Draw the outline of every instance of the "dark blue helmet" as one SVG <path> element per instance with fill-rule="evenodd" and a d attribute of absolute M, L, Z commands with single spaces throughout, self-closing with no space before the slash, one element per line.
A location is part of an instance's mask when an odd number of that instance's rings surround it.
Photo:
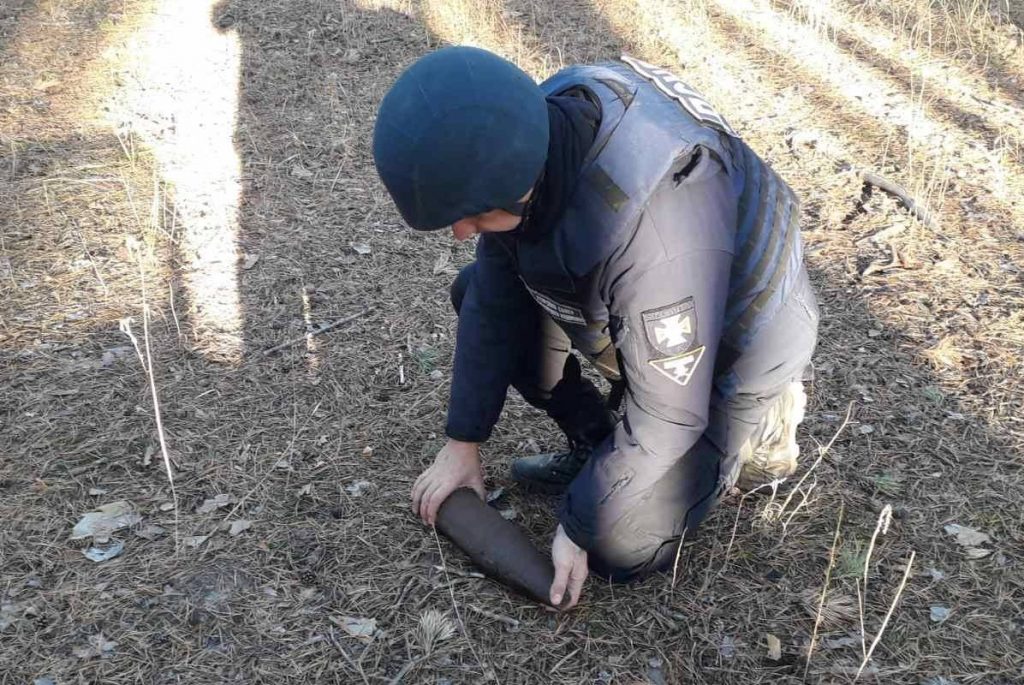
<path fill-rule="evenodd" d="M 377 171 L 406 222 L 416 230 L 433 230 L 447 226 L 460 219 L 498 208 L 511 207 L 532 188 L 543 168 L 548 148 L 549 128 L 545 96 L 532 78 L 510 62 L 482 49 L 460 46 L 441 49 L 418 60 L 399 77 L 381 103 L 374 131 L 373 153 Z"/>

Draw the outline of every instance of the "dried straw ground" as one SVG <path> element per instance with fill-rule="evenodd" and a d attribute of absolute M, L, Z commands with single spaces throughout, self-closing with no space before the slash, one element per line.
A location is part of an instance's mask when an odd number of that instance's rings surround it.
<path fill-rule="evenodd" d="M 1024 521 L 1022 517 L 1024 274 L 1024 54 L 1020 3 L 961 0 L 592 0 L 228 0 L 4 0 L 0 7 L 0 518 L 0 683 L 313 683 L 851 682 L 874 638 L 882 636 L 859 680 L 878 683 L 1020 683 L 1024 677 Z M 631 588 L 589 583 L 582 607 L 562 617 L 546 612 L 472 575 L 458 552 L 413 520 L 406 505 L 410 484 L 441 443 L 454 324 L 445 289 L 473 247 L 405 232 L 375 178 L 367 148 L 376 104 L 399 69 L 434 46 L 456 42 L 485 45 L 542 77 L 568 63 L 611 58 L 623 50 L 677 70 L 704 92 L 804 197 L 806 254 L 824 310 L 816 379 L 802 441 L 807 469 L 827 441 L 836 441 L 799 487 L 725 503 L 681 555 L 679 578 L 655 577 Z M 506 479 L 510 455 L 559 445 L 551 426 L 514 397 L 486 453 L 489 478 L 540 545 L 553 532 L 552 502 L 523 496 Z M 119 499 L 132 503 L 143 523 L 115 534 L 126 546 L 115 560 L 92 563 L 69 533 L 82 514 Z M 928 203 L 938 222 L 926 228 L 879 191 L 863 195 L 856 167 L 886 173 Z M 149 343 L 174 489 L 169 485 L 147 373 L 117 323 L 128 316 L 142 345 L 147 307 Z M 265 357 L 262 350 L 372 306 L 351 324 Z M 964 525 L 991 537 L 972 552 L 943 528 Z M 912 554 L 914 562 L 884 633 L 880 630 Z M 887 504 L 894 514 L 888 533 L 872 536 Z M 222 526 L 240 519 L 253 525 L 234 536 Z M 227 507 L 201 506 L 221 494 Z"/>

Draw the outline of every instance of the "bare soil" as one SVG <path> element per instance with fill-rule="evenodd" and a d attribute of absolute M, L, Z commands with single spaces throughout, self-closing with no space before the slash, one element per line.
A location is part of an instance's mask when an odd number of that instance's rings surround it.
<path fill-rule="evenodd" d="M 880 636 L 860 682 L 1009 684 L 1024 681 L 1024 312 L 1024 53 L 1020 3 L 961 0 L 756 0 L 419 0 L 2 0 L 0 18 L 0 683 L 84 683 L 677 683 L 852 683 L 874 638 Z M 411 483 L 441 447 L 455 323 L 446 288 L 474 249 L 447 236 L 406 232 L 376 177 L 368 148 L 376 105 L 399 71 L 430 48 L 468 42 L 500 52 L 541 78 L 567 64 L 615 58 L 622 50 L 674 70 L 705 94 L 804 198 L 804 245 L 824 317 L 807 420 L 800 434 L 804 478 L 771 495 L 737 496 L 724 503 L 681 554 L 678 571 L 623 588 L 590 581 L 579 609 L 555 615 L 480 578 L 454 548 L 417 522 L 407 507 Z M 542 546 L 554 531 L 553 500 L 521 494 L 506 475 L 511 457 L 561 445 L 553 425 L 514 396 L 485 454 L 489 486 L 506 490 L 499 504 Z M 99 505 L 128 500 L 143 521 L 113 534 L 125 547 L 119 556 L 96 564 L 82 555 L 94 542 L 69 539 L 75 522 Z M 926 203 L 938 223 L 926 228 L 884 192 L 864 190 L 856 169 L 881 172 Z M 354 321 L 267 356 L 262 351 L 354 313 Z M 948 525 L 969 526 L 989 539 L 962 546 Z M 156 389 L 167 451 L 161 448 L 150 378 Z M 119 323 L 125 319 L 140 345 L 141 359 Z M 872 539 L 889 506 L 892 525 Z M 227 494 L 226 507 L 203 503 Z"/>

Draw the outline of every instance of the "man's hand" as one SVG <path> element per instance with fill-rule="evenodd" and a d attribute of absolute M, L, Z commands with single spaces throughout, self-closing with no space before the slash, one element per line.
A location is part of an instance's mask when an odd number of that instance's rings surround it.
<path fill-rule="evenodd" d="M 435 525 L 437 512 L 443 502 L 452 492 L 461 487 L 470 487 L 484 500 L 485 494 L 478 444 L 457 441 L 450 439 L 437 455 L 433 464 L 420 475 L 414 484 L 411 495 L 412 509 L 427 525 Z"/>
<path fill-rule="evenodd" d="M 552 545 L 552 557 L 555 572 L 554 579 L 550 591 L 550 599 L 552 606 L 560 607 L 565 591 L 568 590 L 571 600 L 565 608 L 571 608 L 577 604 L 579 599 L 584 582 L 588 574 L 587 552 L 575 544 L 564 531 L 563 527 L 559 524 Z"/>

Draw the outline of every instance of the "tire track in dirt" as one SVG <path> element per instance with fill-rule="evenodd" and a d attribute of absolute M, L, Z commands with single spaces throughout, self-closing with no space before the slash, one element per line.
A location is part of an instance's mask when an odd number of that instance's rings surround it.
<path fill-rule="evenodd" d="M 735 31 L 757 42 L 789 70 L 834 97 L 838 94 L 846 105 L 877 122 L 886 124 L 894 130 L 906 132 L 908 145 L 916 148 L 925 160 L 945 166 L 948 154 L 981 179 L 977 182 L 962 177 L 961 183 L 980 193 L 992 193 L 985 205 L 1008 212 L 1014 224 L 1024 223 L 1024 208 L 1015 200 L 1006 201 L 1001 198 L 1019 198 L 1024 179 L 1019 169 L 1003 161 L 998 153 L 986 149 L 984 142 L 959 130 L 955 123 L 933 113 L 929 115 L 922 106 L 903 93 L 901 85 L 877 69 L 861 64 L 835 46 L 824 43 L 812 29 L 763 5 L 754 5 L 738 0 L 713 0 L 720 12 L 724 25 L 731 24 Z"/>

